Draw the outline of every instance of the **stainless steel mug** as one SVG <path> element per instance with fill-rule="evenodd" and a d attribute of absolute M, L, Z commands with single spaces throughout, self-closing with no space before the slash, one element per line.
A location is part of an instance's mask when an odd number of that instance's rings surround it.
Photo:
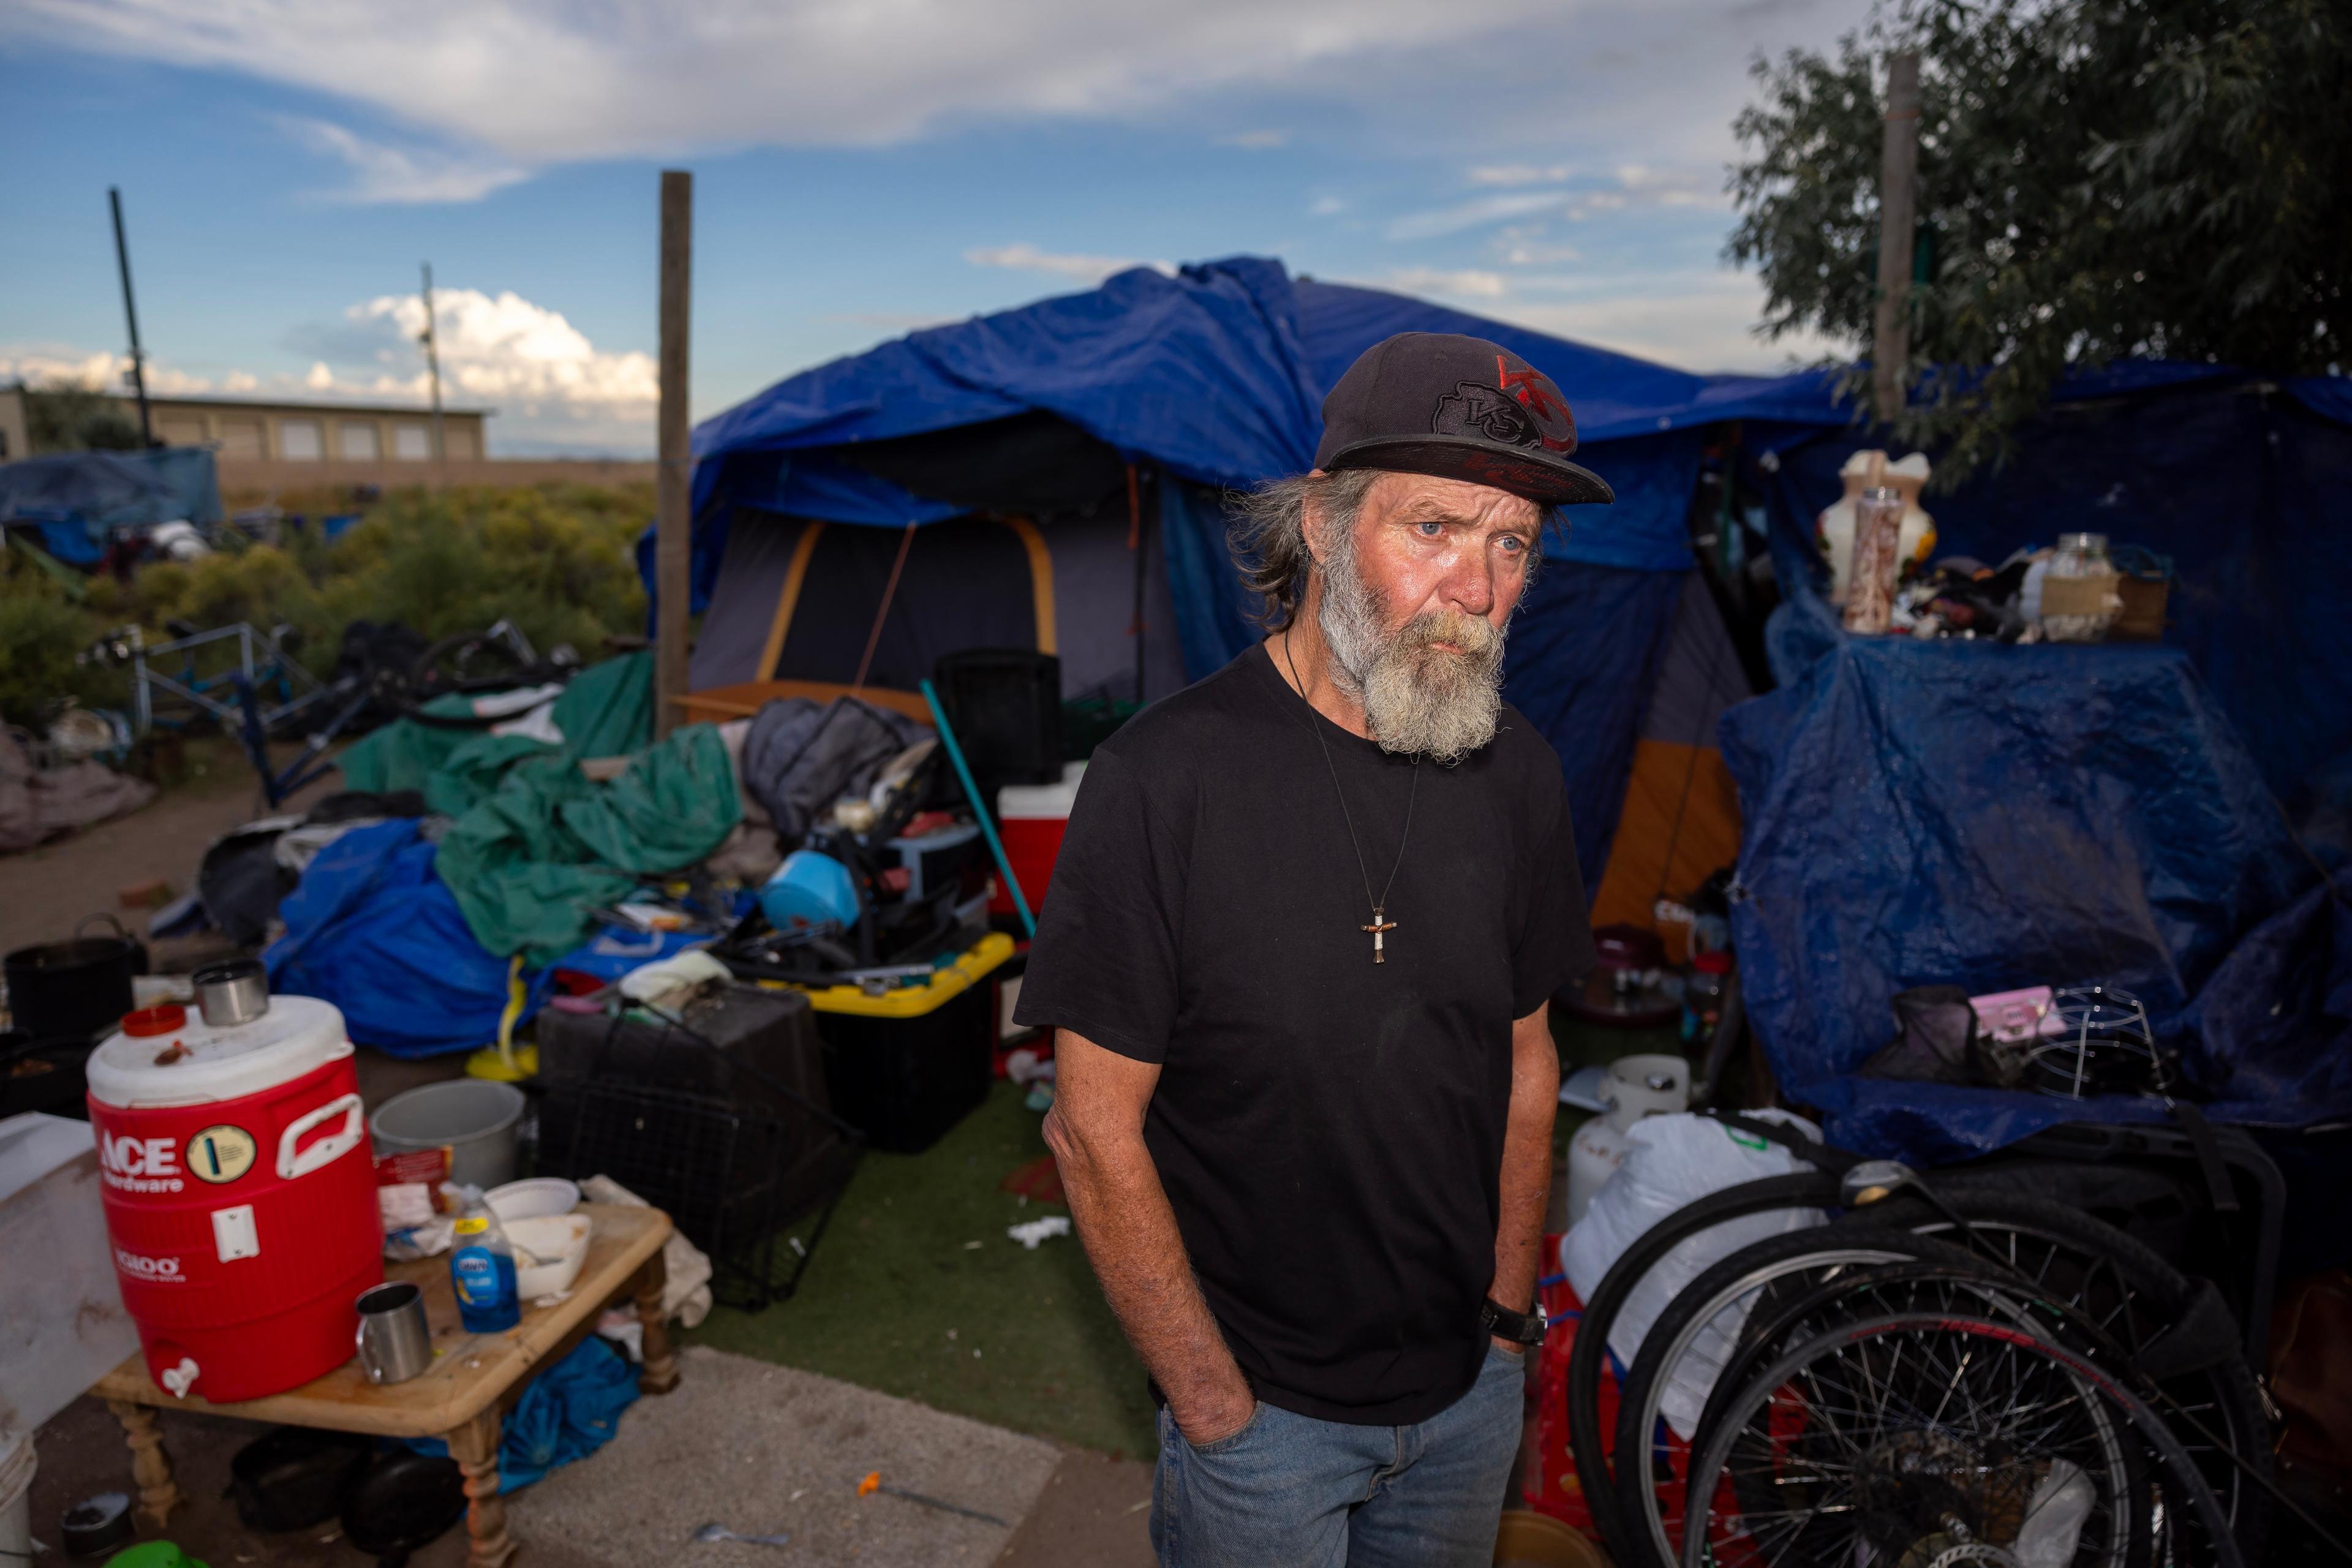
<path fill-rule="evenodd" d="M 428 1321 L 421 1289 L 413 1283 L 395 1281 L 376 1286 L 362 1293 L 355 1303 L 360 1318 L 356 1344 L 360 1363 L 371 1384 L 388 1384 L 405 1381 L 425 1372 L 433 1359 Z"/>

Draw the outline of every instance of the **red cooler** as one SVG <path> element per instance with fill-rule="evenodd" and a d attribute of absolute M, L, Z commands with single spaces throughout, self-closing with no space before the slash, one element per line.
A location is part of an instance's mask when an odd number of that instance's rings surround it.
<path fill-rule="evenodd" d="M 383 1279 L 381 1226 L 352 1047 L 339 1010 L 312 997 L 278 996 L 253 1021 L 215 1028 L 171 1006 L 131 1015 L 88 1059 L 89 1105 L 99 1145 L 105 1211 L 122 1300 L 141 1335 L 151 1374 L 165 1391 L 224 1404 L 283 1392 L 326 1373 L 354 1355 L 357 1295 Z"/>

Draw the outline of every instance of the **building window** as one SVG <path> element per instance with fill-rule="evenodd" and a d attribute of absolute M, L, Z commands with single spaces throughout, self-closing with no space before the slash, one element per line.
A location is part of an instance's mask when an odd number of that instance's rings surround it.
<path fill-rule="evenodd" d="M 427 461 L 431 456 L 430 430 L 425 425 L 400 424 L 394 426 L 394 457 L 404 461 Z"/>
<path fill-rule="evenodd" d="M 344 460 L 362 461 L 377 460 L 381 456 L 379 427 L 373 422 L 345 421 L 339 427 L 339 455 Z"/>
<path fill-rule="evenodd" d="M 447 457 L 454 459 L 471 460 L 481 457 L 478 428 L 466 424 L 445 425 L 445 447 Z"/>
<path fill-rule="evenodd" d="M 160 420 L 157 432 L 165 446 L 177 447 L 202 446 L 205 440 L 205 429 L 201 418 L 182 418 Z"/>
<path fill-rule="evenodd" d="M 258 460 L 264 457 L 262 428 L 257 419 L 223 419 L 220 426 L 221 439 L 220 456 L 226 459 Z"/>
<path fill-rule="evenodd" d="M 278 428 L 278 442 L 282 458 L 288 460 L 318 461 L 324 458 L 322 430 L 319 421 L 310 419 L 290 419 L 280 422 Z"/>

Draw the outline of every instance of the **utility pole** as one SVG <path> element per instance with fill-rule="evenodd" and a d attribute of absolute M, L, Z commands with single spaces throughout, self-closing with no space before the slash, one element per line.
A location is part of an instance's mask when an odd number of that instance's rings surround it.
<path fill-rule="evenodd" d="M 1906 50 L 1890 57 L 1887 109 L 1885 116 L 1876 309 L 1874 331 L 1873 383 L 1875 414 L 1881 424 L 1891 424 L 1904 407 L 1908 353 L 1909 300 L 1916 212 L 1917 132 L 1920 111 L 1919 56 Z"/>
<path fill-rule="evenodd" d="M 656 736 L 667 736 L 684 718 L 679 700 L 687 693 L 690 603 L 691 545 L 689 427 L 688 400 L 691 255 L 692 174 L 687 171 L 665 170 L 660 180 L 659 357 L 658 363 L 656 666 Z"/>
<path fill-rule="evenodd" d="M 446 489 L 447 479 L 440 377 L 438 371 L 435 303 L 431 264 L 426 261 L 422 263 L 423 292 L 425 323 L 422 338 L 428 363 L 431 403 L 431 433 L 432 453 L 438 478 Z"/>
<path fill-rule="evenodd" d="M 131 342 L 131 374 L 138 408 L 142 447 L 154 447 L 151 416 L 143 372 L 143 353 L 140 340 L 119 188 L 110 186 L 109 194 L 120 276 Z"/>

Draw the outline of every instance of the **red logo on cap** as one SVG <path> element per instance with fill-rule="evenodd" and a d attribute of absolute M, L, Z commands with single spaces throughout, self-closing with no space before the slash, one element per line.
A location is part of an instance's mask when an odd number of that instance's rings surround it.
<path fill-rule="evenodd" d="M 1531 368 L 1522 372 L 1510 372 L 1502 354 L 1497 354 L 1498 389 L 1512 396 L 1529 415 L 1538 426 L 1541 443 L 1548 449 L 1564 454 L 1573 451 L 1577 444 L 1572 414 L 1556 386 L 1547 376 Z"/>

